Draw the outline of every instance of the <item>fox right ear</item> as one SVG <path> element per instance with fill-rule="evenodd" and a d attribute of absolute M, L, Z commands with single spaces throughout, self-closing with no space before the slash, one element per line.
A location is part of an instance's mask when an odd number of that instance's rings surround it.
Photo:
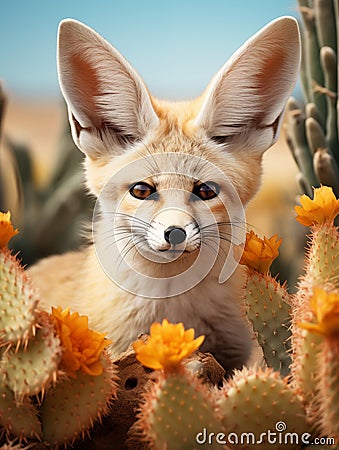
<path fill-rule="evenodd" d="M 60 22 L 58 38 L 58 72 L 61 89 L 68 106 L 69 116 L 73 138 L 78 147 L 93 159 L 105 153 L 113 152 L 118 153 L 122 151 L 126 145 L 143 139 L 149 131 L 156 127 L 159 120 L 152 106 L 150 97 L 144 84 L 136 72 L 118 51 L 93 30 L 78 21 L 68 19 Z"/>
<path fill-rule="evenodd" d="M 297 80 L 300 61 L 300 39 L 298 25 L 295 19 L 291 17 L 282 17 L 270 23 L 245 43 L 221 69 L 216 75 L 205 93 L 204 102 L 200 112 L 195 120 L 195 126 L 201 128 L 209 138 L 229 147 L 234 147 L 254 151 L 261 154 L 275 142 L 278 137 L 284 109 L 287 100 Z"/>

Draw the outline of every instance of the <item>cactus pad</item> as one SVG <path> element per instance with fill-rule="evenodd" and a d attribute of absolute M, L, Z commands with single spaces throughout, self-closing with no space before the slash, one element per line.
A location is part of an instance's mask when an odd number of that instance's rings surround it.
<path fill-rule="evenodd" d="M 61 354 L 60 340 L 55 334 L 54 326 L 48 319 L 47 314 L 43 314 L 42 325 L 38 330 L 35 337 L 31 338 L 26 346 L 17 351 L 9 350 L 3 357 L 1 365 L 1 371 L 4 377 L 5 384 L 13 391 L 17 399 L 21 399 L 25 395 L 35 395 L 45 390 L 51 381 L 56 379 L 57 372 Z"/>
<path fill-rule="evenodd" d="M 13 393 L 7 388 L 3 386 L 0 386 L 0 433 L 1 435 L 1 426 L 7 435 L 13 434 L 21 440 L 32 438 L 41 439 L 41 425 L 37 415 L 37 411 L 29 399 L 25 399 L 22 403 L 18 404 L 15 401 Z"/>
<path fill-rule="evenodd" d="M 289 442 L 285 437 L 286 433 L 296 433 L 300 435 L 305 432 L 309 432 L 310 427 L 306 423 L 305 415 L 302 404 L 295 391 L 289 388 L 286 379 L 281 379 L 278 373 L 269 369 L 263 370 L 251 369 L 244 369 L 237 372 L 233 378 L 223 387 L 223 395 L 218 401 L 224 425 L 228 432 L 235 432 L 239 438 L 244 432 L 250 440 L 249 444 L 261 439 L 262 443 L 257 447 L 264 450 L 272 450 L 272 443 L 268 443 L 268 431 L 282 435 L 283 445 L 279 446 L 279 441 L 276 441 L 274 448 L 295 450 L 296 445 Z M 253 448 L 252 445 L 243 445 L 240 449 Z"/>
<path fill-rule="evenodd" d="M 291 361 L 289 352 L 291 332 L 290 329 L 290 303 L 289 296 L 285 288 L 269 275 L 263 275 L 250 269 L 245 291 L 245 305 L 247 315 L 253 326 L 253 330 L 257 335 L 258 341 L 262 348 L 267 364 L 275 370 L 280 371 L 283 377 L 288 374 Z"/>
<path fill-rule="evenodd" d="M 339 248 L 339 230 L 334 226 L 326 226 L 324 227 L 319 227 L 313 231 L 310 245 L 307 256 L 308 262 L 306 269 L 307 274 L 306 279 L 306 284 L 308 283 L 314 286 L 321 285 L 328 283 L 336 285 L 339 287 L 338 283 L 339 277 L 339 266 L 338 262 Z"/>
<path fill-rule="evenodd" d="M 95 421 L 108 413 L 108 407 L 112 399 L 116 392 L 115 377 L 113 367 L 107 356 L 101 356 L 104 369 L 103 373 L 97 376 L 93 376 L 86 374 L 81 371 L 77 371 L 76 378 L 64 379 L 58 381 L 55 386 L 51 387 L 46 394 L 41 407 L 41 416 L 44 439 L 53 445 L 72 444 L 79 436 L 83 436 L 92 428 Z"/>
<path fill-rule="evenodd" d="M 216 434 L 223 429 L 221 423 L 214 414 L 214 407 L 211 394 L 208 394 L 208 390 L 188 373 L 181 370 L 170 372 L 162 375 L 157 384 L 155 384 L 147 395 L 137 425 L 142 432 L 145 440 L 150 443 L 151 448 L 173 450 L 190 450 L 196 446 L 203 449 L 221 448 L 220 444 L 212 443 L 206 447 L 204 444 L 197 446 L 196 436 L 205 429 Z"/>
<path fill-rule="evenodd" d="M 37 314 L 37 308 L 38 300 L 37 295 L 24 271 L 17 260 L 9 251 L 0 252 L 0 331 L 0 344 L 9 346 L 13 345 L 17 346 L 26 341 L 34 334 Z"/>
<path fill-rule="evenodd" d="M 295 343 L 294 347 L 293 362 L 291 367 L 291 371 L 293 376 L 293 384 L 298 391 L 300 391 L 304 402 L 310 403 L 314 398 L 317 391 L 317 387 L 318 363 L 319 352 L 320 348 L 319 345 L 322 339 L 319 335 L 312 333 L 307 330 L 298 330 L 298 338 Z M 297 323 L 295 327 L 299 327 Z"/>
<path fill-rule="evenodd" d="M 339 340 L 337 336 L 330 338 L 325 338 L 319 360 L 319 376 L 318 387 L 319 391 L 317 397 L 317 403 L 319 406 L 319 415 L 318 422 L 320 425 L 323 435 L 335 438 L 337 443 L 339 444 Z"/>

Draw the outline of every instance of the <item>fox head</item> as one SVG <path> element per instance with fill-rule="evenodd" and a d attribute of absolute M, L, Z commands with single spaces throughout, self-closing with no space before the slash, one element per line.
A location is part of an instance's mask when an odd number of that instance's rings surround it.
<path fill-rule="evenodd" d="M 296 82 L 300 61 L 300 40 L 297 22 L 293 18 L 283 17 L 272 22 L 247 41 L 216 74 L 202 96 L 191 102 L 164 102 L 151 96 L 141 78 L 121 54 L 98 34 L 83 24 L 73 20 L 62 20 L 59 30 L 58 55 L 58 70 L 61 88 L 68 107 L 70 125 L 75 143 L 86 156 L 85 164 L 88 189 L 98 197 L 102 223 L 100 234 L 112 265 L 117 264 L 111 252 L 113 242 L 117 247 L 120 256 L 133 259 L 133 264 L 148 275 L 174 277 L 194 266 L 202 249 L 206 247 L 210 253 L 202 261 L 202 269 L 213 253 L 217 259 L 223 259 L 232 241 L 232 225 L 243 229 L 244 221 L 241 210 L 256 192 L 260 184 L 262 155 L 278 138 L 285 104 Z"/>

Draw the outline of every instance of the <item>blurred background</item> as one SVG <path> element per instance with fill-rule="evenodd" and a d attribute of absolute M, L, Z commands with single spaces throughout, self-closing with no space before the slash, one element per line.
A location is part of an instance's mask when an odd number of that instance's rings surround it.
<path fill-rule="evenodd" d="M 62 252 L 80 245 L 81 224 L 91 216 L 92 201 L 83 193 L 81 168 L 82 154 L 75 148 L 70 136 L 65 107 L 58 86 L 56 66 L 56 40 L 58 24 L 64 18 L 75 18 L 91 26 L 116 47 L 138 71 L 153 94 L 161 98 L 176 99 L 193 98 L 202 92 L 214 74 L 243 42 L 271 20 L 283 15 L 299 16 L 295 0 L 262 0 L 258 3 L 251 0 L 194 0 L 164 2 L 152 0 L 101 1 L 97 2 L 62 0 L 51 2 L 36 0 L 29 2 L 14 0 L 3 4 L 1 8 L 2 24 L 0 28 L 0 78 L 2 83 L 1 158 L 0 210 L 11 210 L 15 225 L 20 228 L 20 234 L 13 242 L 14 247 L 19 250 L 25 263 L 29 264 L 49 254 Z M 293 207 L 298 189 L 295 179 L 297 169 L 288 149 L 282 132 L 279 142 L 266 153 L 264 163 L 264 178 L 262 190 L 248 208 L 247 222 L 258 234 L 270 236 L 277 233 L 283 238 L 281 263 L 275 269 L 283 279 L 290 279 L 292 285 L 301 263 L 295 248 L 303 248 L 304 229 L 295 224 Z M 301 97 L 299 84 L 293 95 Z"/>

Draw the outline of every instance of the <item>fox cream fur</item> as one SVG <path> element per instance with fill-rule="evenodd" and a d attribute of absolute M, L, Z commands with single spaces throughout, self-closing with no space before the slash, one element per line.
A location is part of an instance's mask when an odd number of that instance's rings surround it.
<path fill-rule="evenodd" d="M 40 288 L 45 307 L 61 305 L 88 315 L 92 329 L 108 333 L 114 354 L 121 352 L 141 333 L 148 332 L 151 324 L 164 318 L 194 328 L 197 335 L 206 335 L 203 350 L 211 352 L 226 369 L 240 368 L 250 356 L 251 338 L 239 305 L 242 281 L 240 268 L 236 269 L 225 282 L 220 282 L 220 270 L 231 247 L 232 221 L 228 208 L 235 199 L 244 207 L 260 186 L 262 154 L 277 140 L 285 104 L 296 82 L 300 60 L 300 41 L 297 23 L 293 18 L 283 17 L 272 22 L 247 41 L 217 73 L 201 97 L 191 102 L 172 102 L 162 101 L 151 96 L 141 78 L 120 53 L 93 30 L 75 20 L 65 20 L 60 24 L 58 50 L 58 69 L 61 88 L 68 107 L 73 139 L 85 156 L 85 169 L 88 190 L 97 197 L 99 215 L 94 224 L 96 244 L 92 243 L 77 252 L 46 258 L 30 269 L 31 276 Z M 201 266 L 196 263 L 199 253 L 205 251 Z M 97 248 L 105 254 L 104 263 Z M 118 272 L 118 283 L 111 274 Z M 243 220 L 237 227 L 246 227 Z M 210 228 L 211 216 L 215 226 Z"/>

